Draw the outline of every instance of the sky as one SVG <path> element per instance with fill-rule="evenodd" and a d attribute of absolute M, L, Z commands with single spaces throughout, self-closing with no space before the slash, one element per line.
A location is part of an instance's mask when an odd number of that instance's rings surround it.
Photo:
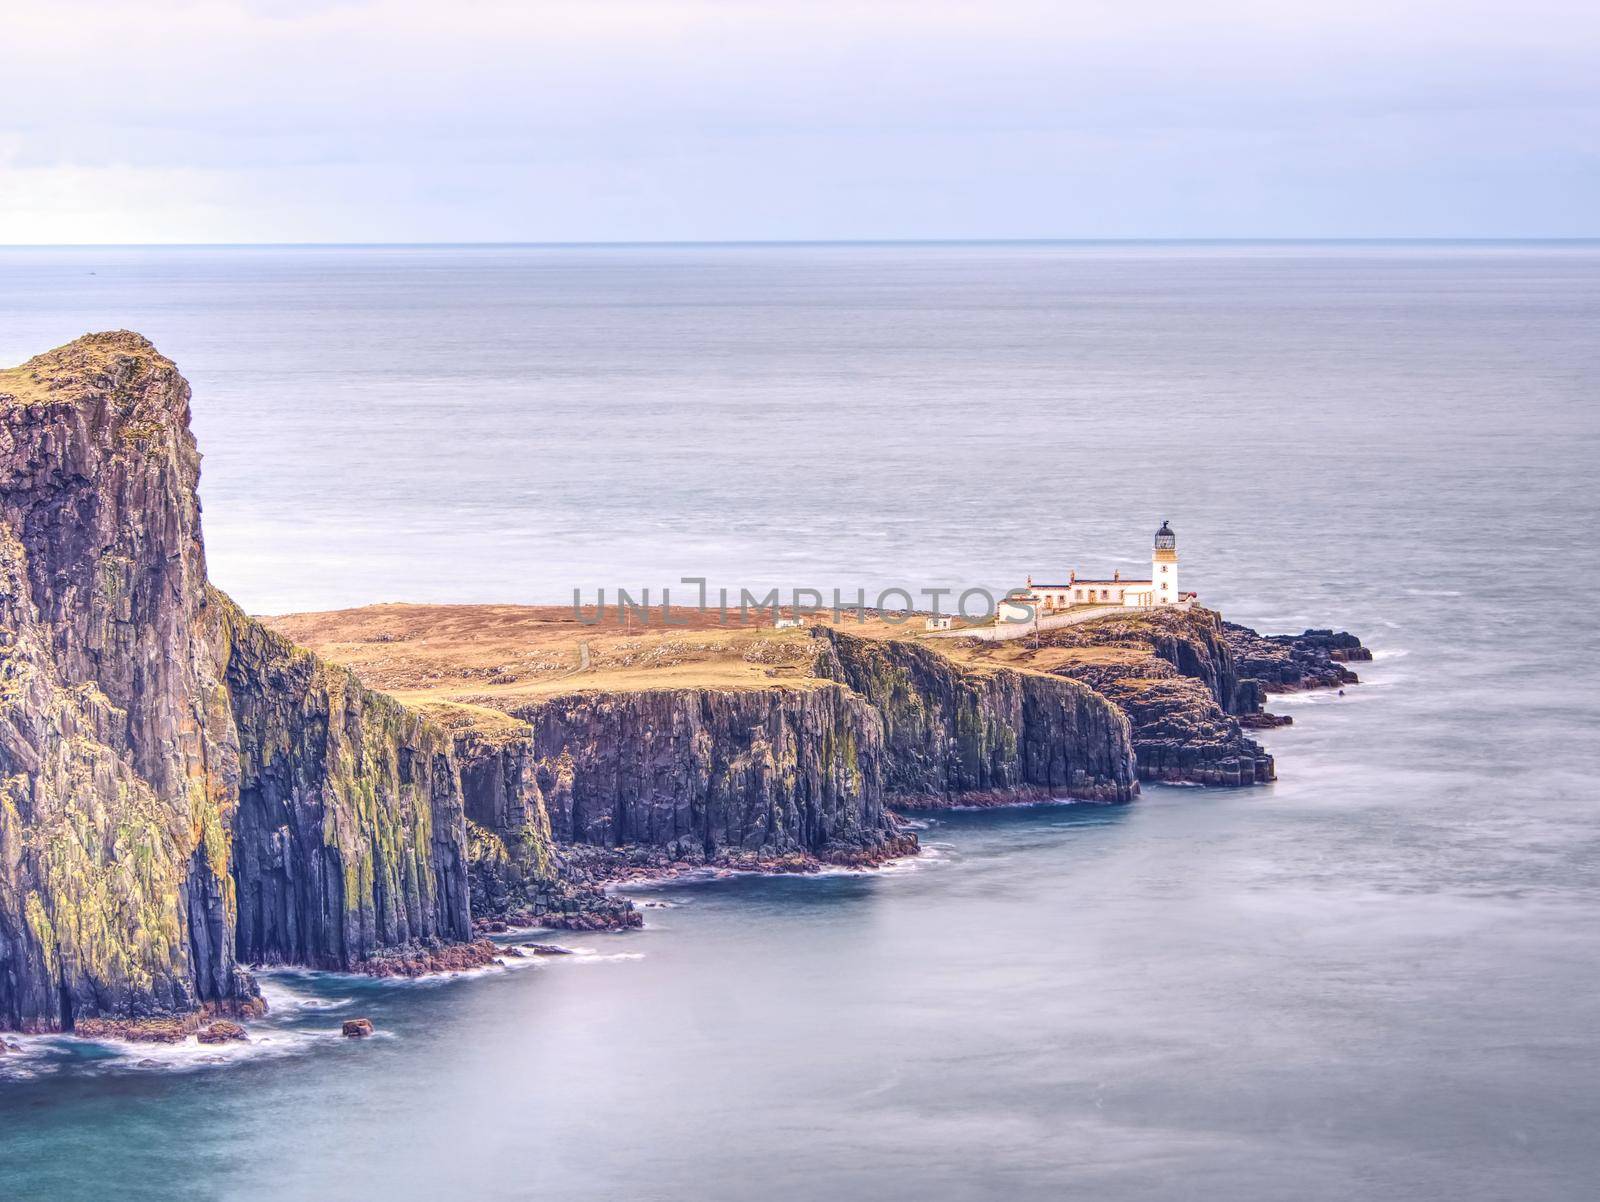
<path fill-rule="evenodd" d="M 1588 2 L 1140 0 L 1096 3 L 978 0 L 747 2 L 743 0 L 375 0 L 371 3 L 0 0 L 0 243 L 811 240 L 956 238 L 1579 237 L 1600 236 L 1600 5 Z"/>

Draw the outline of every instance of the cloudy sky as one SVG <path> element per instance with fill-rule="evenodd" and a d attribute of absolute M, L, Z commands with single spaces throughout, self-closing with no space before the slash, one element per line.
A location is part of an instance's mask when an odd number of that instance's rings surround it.
<path fill-rule="evenodd" d="M 376 0 L 370 3 L 51 0 L 8 4 L 0 56 L 0 242 L 647 240 L 995 237 L 1600 236 L 1600 6 L 1589 0 L 1352 0 L 1315 4 L 1286 0 L 784 0 Z"/>

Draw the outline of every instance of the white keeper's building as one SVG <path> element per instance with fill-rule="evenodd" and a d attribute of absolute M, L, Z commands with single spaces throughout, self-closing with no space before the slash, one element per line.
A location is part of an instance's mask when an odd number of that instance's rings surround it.
<path fill-rule="evenodd" d="M 1023 607 L 1032 607 L 1033 615 L 1044 617 L 1078 606 L 1104 606 L 1113 605 L 1134 608 L 1189 605 L 1197 594 L 1180 592 L 1175 535 L 1168 522 L 1164 521 L 1154 537 L 1150 579 L 1122 578 L 1118 571 L 1110 578 L 1080 578 L 1073 570 L 1067 582 L 1059 584 L 1036 584 L 1030 575 L 1025 591 L 1001 602 L 997 616 L 1002 621 L 1028 621 L 1031 616 Z"/>

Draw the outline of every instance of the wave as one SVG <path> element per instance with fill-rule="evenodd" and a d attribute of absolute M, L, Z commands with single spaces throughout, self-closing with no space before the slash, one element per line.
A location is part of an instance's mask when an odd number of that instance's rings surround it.
<path fill-rule="evenodd" d="M 8 1033 L 3 1036 L 9 1049 L 0 1056 L 0 1082 L 29 1080 L 53 1070 L 52 1053 L 59 1041 L 59 1037 L 47 1036 L 27 1036 Z"/>
<path fill-rule="evenodd" d="M 262 972 L 259 976 L 258 986 L 263 999 L 267 1002 L 269 1016 L 279 1016 L 300 1012 L 319 1012 L 339 1009 L 350 1004 L 355 1000 L 352 996 L 334 997 L 325 997 L 297 992 L 287 987 L 279 978 L 282 974 L 268 975 Z"/>
<path fill-rule="evenodd" d="M 202 1044 L 192 1035 L 179 1042 L 168 1044 L 105 1038 L 88 1039 L 65 1034 L 9 1038 L 17 1047 L 0 1058 L 0 1080 L 26 1080 L 70 1070 L 77 1073 L 98 1074 L 117 1072 L 194 1072 L 216 1067 L 229 1067 L 249 1062 L 303 1055 L 321 1046 L 332 1046 L 344 1038 L 339 1028 L 295 1029 L 252 1023 L 247 1039 L 219 1044 Z"/>
<path fill-rule="evenodd" d="M 231 1066 L 250 1061 L 306 1054 L 320 1045 L 333 1046 L 344 1038 L 340 1028 L 306 1029 L 265 1028 L 257 1026 L 250 1028 L 249 1039 L 221 1044 L 203 1044 L 191 1037 L 177 1044 L 160 1044 L 115 1040 L 93 1040 L 97 1047 L 112 1053 L 102 1064 L 108 1069 L 146 1071 L 191 1072 L 217 1066 Z"/>
<path fill-rule="evenodd" d="M 569 950 L 573 953 L 569 956 L 539 957 L 537 959 L 574 964 L 591 964 L 625 962 L 645 959 L 645 953 L 636 951 L 605 953 L 600 952 L 595 949 L 574 947 Z"/>
<path fill-rule="evenodd" d="M 876 868 L 853 870 L 857 874 L 870 874 L 890 876 L 912 873 L 950 862 L 953 858 L 951 853 L 952 845 L 948 844 L 920 843 L 918 854 L 888 861 Z"/>

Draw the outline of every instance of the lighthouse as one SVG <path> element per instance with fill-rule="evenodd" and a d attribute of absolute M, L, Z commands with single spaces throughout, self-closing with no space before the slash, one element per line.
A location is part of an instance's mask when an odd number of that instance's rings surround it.
<path fill-rule="evenodd" d="M 1154 537 L 1150 579 L 1125 578 L 1119 569 L 1109 578 L 1080 577 L 1074 568 L 1068 575 L 1065 583 L 1039 584 L 1029 575 L 1026 588 L 1012 590 L 998 609 L 1000 624 L 1011 624 L 1039 619 L 1052 626 L 1086 619 L 1100 614 L 1081 612 L 1082 607 L 1173 607 L 1186 610 L 1195 602 L 1195 594 L 1180 592 L 1175 533 L 1165 519 Z"/>
<path fill-rule="evenodd" d="M 1155 535 L 1152 559 L 1152 581 L 1155 593 L 1155 603 L 1159 605 L 1171 605 L 1176 603 L 1180 595 L 1178 591 L 1178 561 L 1174 533 L 1165 519 Z"/>

